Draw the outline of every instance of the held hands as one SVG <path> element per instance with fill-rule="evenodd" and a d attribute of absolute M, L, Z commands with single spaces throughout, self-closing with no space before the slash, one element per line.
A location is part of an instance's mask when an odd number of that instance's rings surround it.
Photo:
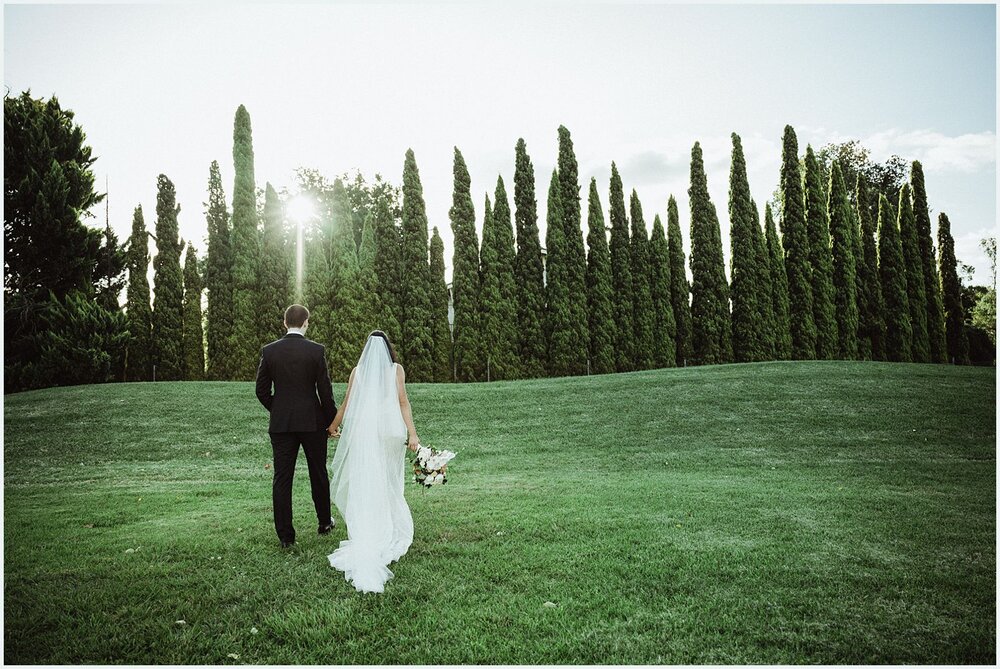
<path fill-rule="evenodd" d="M 414 452 L 418 450 L 419 443 L 419 439 L 415 433 L 411 433 L 408 438 L 407 449 Z"/>
<path fill-rule="evenodd" d="M 341 430 L 339 425 L 335 427 L 332 423 L 327 430 L 329 437 L 334 438 L 339 438 L 341 435 Z"/>

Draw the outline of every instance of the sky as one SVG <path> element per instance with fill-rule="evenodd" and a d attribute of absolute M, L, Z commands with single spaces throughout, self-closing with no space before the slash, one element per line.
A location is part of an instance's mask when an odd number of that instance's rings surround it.
<path fill-rule="evenodd" d="M 975 266 L 975 283 L 989 282 L 989 263 L 978 242 L 996 228 L 996 8 L 992 5 L 530 5 L 524 4 L 378 5 L 239 5 L 215 2 L 207 5 L 4 5 L 4 81 L 12 95 L 30 88 L 34 97 L 56 96 L 82 126 L 97 159 L 93 167 L 100 189 L 108 178 L 110 222 L 123 240 L 129 234 L 133 209 L 141 203 L 149 229 L 154 225 L 157 175 L 166 174 L 177 186 L 180 233 L 203 254 L 208 230 L 204 214 L 210 162 L 218 159 L 230 203 L 233 183 L 232 135 L 235 110 L 243 103 L 251 114 L 257 183 L 295 190 L 294 169 L 313 167 L 329 177 L 356 170 L 400 183 L 405 151 L 413 148 L 422 180 L 429 223 L 441 231 L 450 278 L 453 147 L 460 148 L 470 169 L 480 239 L 484 199 L 501 175 L 512 198 L 515 142 L 523 137 L 534 164 L 542 239 L 548 182 L 557 157 L 557 127 L 570 129 L 578 162 L 585 229 L 588 182 L 595 177 L 607 220 L 610 165 L 615 160 L 627 191 L 638 192 L 648 229 L 672 193 L 678 200 L 685 246 L 689 250 L 688 184 L 691 146 L 701 141 L 711 195 L 720 216 L 728 273 L 728 184 L 732 131 L 742 136 L 752 194 L 761 210 L 778 185 L 783 127 L 793 125 L 801 148 L 857 138 L 881 161 L 894 154 L 923 163 L 936 236 L 937 211 L 949 214 L 959 260 Z M 91 224 L 104 224 L 103 204 Z"/>

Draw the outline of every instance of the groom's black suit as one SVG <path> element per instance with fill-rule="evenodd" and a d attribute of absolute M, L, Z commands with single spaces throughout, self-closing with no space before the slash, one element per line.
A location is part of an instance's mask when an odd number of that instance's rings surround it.
<path fill-rule="evenodd" d="M 323 346 L 290 332 L 284 337 L 263 347 L 256 380 L 256 395 L 263 406 L 270 412 L 269 433 L 272 445 L 274 470 L 272 496 L 275 528 L 281 542 L 295 541 L 295 532 L 292 522 L 291 489 L 298 449 L 301 444 L 306 456 L 313 499 L 320 528 L 331 523 L 331 505 L 327 464 L 327 429 L 337 412 Z"/>

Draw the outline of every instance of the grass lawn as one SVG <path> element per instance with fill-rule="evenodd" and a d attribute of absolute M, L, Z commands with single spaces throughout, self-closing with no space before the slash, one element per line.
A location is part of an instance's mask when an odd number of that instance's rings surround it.
<path fill-rule="evenodd" d="M 415 520 L 415 540 L 382 595 L 357 593 L 325 559 L 347 533 L 342 523 L 327 537 L 316 535 L 304 457 L 299 458 L 293 500 L 299 544 L 292 552 L 279 550 L 272 525 L 266 416 L 248 383 L 124 384 L 54 389 L 4 397 L 4 660 L 8 663 L 667 663 L 993 663 L 995 659 L 996 529 L 995 369 L 910 364 L 804 362 L 727 365 L 595 377 L 470 385 L 413 385 L 409 392 L 423 443 L 458 452 L 446 486 L 425 491 L 410 483 L 405 491 Z"/>

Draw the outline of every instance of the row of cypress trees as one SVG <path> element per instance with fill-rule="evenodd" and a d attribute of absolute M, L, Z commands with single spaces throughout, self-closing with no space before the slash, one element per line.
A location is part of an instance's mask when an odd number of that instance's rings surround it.
<path fill-rule="evenodd" d="M 129 258 L 128 316 L 132 335 L 126 377 L 170 379 L 251 379 L 263 344 L 281 335 L 280 313 L 295 298 L 312 310 L 310 337 L 327 345 L 332 377 L 346 378 L 370 329 L 383 328 L 393 339 L 409 378 L 416 381 L 472 381 L 617 372 L 683 365 L 787 359 L 861 359 L 931 362 L 968 362 L 956 261 L 947 216 L 939 218 L 936 262 L 922 168 L 916 161 L 894 207 L 882 194 L 873 212 L 865 178 L 860 172 L 851 192 L 836 159 L 827 173 L 810 146 L 801 164 L 794 129 L 785 127 L 780 184 L 780 212 L 765 204 L 763 225 L 750 191 L 741 140 L 734 132 L 729 183 L 730 276 L 727 280 L 719 219 L 709 193 L 700 143 L 692 148 L 690 168 L 690 258 L 685 258 L 677 202 L 669 197 L 666 227 L 656 214 L 650 235 L 639 196 L 633 189 L 626 209 L 624 188 L 616 165 L 612 162 L 607 226 L 596 180 L 590 179 L 587 196 L 587 235 L 584 241 L 578 167 L 569 130 L 558 128 L 558 160 L 549 180 L 544 254 L 539 233 L 534 167 L 522 138 L 515 145 L 513 209 L 502 176 L 485 200 L 480 245 L 468 168 L 457 146 L 454 151 L 452 204 L 449 215 L 454 242 L 452 287 L 446 286 L 443 244 L 435 226 L 431 236 L 414 152 L 405 153 L 399 214 L 384 189 L 375 193 L 356 234 L 358 211 L 341 179 L 317 193 L 321 215 L 305 233 L 305 283 L 297 295 L 292 277 L 293 244 L 285 227 L 282 200 L 268 183 L 258 212 L 249 113 L 240 105 L 234 123 L 234 185 L 231 226 L 217 162 L 209 167 L 208 248 L 203 281 L 195 251 L 190 245 L 181 270 L 174 186 L 161 174 L 158 187 L 153 304 L 146 278 L 149 256 L 141 207 L 136 209 Z M 201 290 L 208 290 L 206 325 L 202 332 Z M 449 328 L 449 296 L 455 319 Z"/>

